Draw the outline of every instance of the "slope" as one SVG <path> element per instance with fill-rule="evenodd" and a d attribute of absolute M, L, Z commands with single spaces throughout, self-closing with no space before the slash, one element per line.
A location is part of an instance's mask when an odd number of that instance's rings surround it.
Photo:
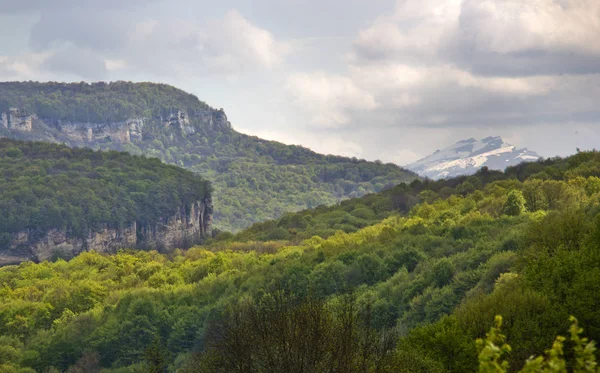
<path fill-rule="evenodd" d="M 600 280 L 600 154 L 593 152 L 514 167 L 507 173 L 484 171 L 451 185 L 443 182 L 406 185 L 408 193 L 430 201 L 416 204 L 405 214 L 397 214 L 352 233 L 339 232 L 327 238 L 313 237 L 295 244 L 284 242 L 217 242 L 211 247 L 199 247 L 167 256 L 152 252 L 128 252 L 107 256 L 87 252 L 68 262 L 28 264 L 0 269 L 0 333 L 6 364 L 42 370 L 54 365 L 58 370 L 120 372 L 165 371 L 196 372 L 230 372 L 241 366 L 248 372 L 282 372 L 296 367 L 298 372 L 353 372 L 469 373 L 478 371 L 475 338 L 484 337 L 496 314 L 504 315 L 504 330 L 513 349 L 511 358 L 520 363 L 533 354 L 542 354 L 557 334 L 566 331 L 568 314 L 576 316 L 589 337 L 600 341 L 597 304 Z"/>
<path fill-rule="evenodd" d="M 88 84 L 36 83 L 0 83 L 0 135 L 17 139 L 60 142 L 72 146 L 122 150 L 135 154 L 145 154 L 199 173 L 212 182 L 214 188 L 215 226 L 223 230 L 236 231 L 253 223 L 278 217 L 286 212 L 336 203 L 341 200 L 379 191 L 415 179 L 416 175 L 397 166 L 342 157 L 321 155 L 299 146 L 291 146 L 239 133 L 232 129 L 223 110 L 215 110 L 193 96 L 175 88 L 162 84 L 121 82 Z"/>
<path fill-rule="evenodd" d="M 257 223 L 235 235 L 222 234 L 217 237 L 222 240 L 253 241 L 283 240 L 296 243 L 313 236 L 328 237 L 339 231 L 347 233 L 355 232 L 362 228 L 375 224 L 392 215 L 408 213 L 415 205 L 423 202 L 432 203 L 437 198 L 448 198 L 452 196 L 464 196 L 484 188 L 494 182 L 513 179 L 524 181 L 530 178 L 544 180 L 562 180 L 567 177 L 574 161 L 577 157 L 541 159 L 534 162 L 525 162 L 508 167 L 504 171 L 492 170 L 484 167 L 472 175 L 436 180 L 431 179 L 415 180 L 409 184 L 403 183 L 379 193 L 374 193 L 358 198 L 347 200 L 332 206 L 324 206 L 286 214 L 278 219 Z M 586 176 L 595 175 L 598 169 L 582 171 Z"/>
<path fill-rule="evenodd" d="M 159 248 L 164 246 L 171 248 L 196 242 L 211 235 L 211 217 L 210 184 L 199 176 L 181 168 L 161 163 L 158 159 L 150 159 L 121 152 L 101 152 L 88 149 L 72 149 L 62 145 L 37 142 L 24 142 L 0 138 L 0 247 L 0 265 L 4 261 L 41 260 L 58 257 L 71 257 L 82 251 L 90 250 L 108 252 L 125 247 L 145 246 Z"/>

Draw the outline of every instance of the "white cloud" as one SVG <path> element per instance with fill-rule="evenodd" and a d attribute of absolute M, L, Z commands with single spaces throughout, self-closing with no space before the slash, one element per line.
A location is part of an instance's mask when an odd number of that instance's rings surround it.
<path fill-rule="evenodd" d="M 210 73 L 236 74 L 259 69 L 272 69 L 281 64 L 291 49 L 289 44 L 275 39 L 271 33 L 252 24 L 238 12 L 234 10 L 229 12 L 221 19 L 214 20 L 202 26 L 188 21 L 178 20 L 147 20 L 136 24 L 130 33 L 127 51 L 122 57 L 130 66 L 162 74 L 183 73 L 205 74 Z"/>
<path fill-rule="evenodd" d="M 37 5 L 31 7 L 41 9 L 39 18 L 34 24 L 30 34 L 29 44 L 37 53 L 46 55 L 47 59 L 44 65 L 45 73 L 66 74 L 73 79 L 106 79 L 111 72 L 118 71 L 122 76 L 150 74 L 159 79 L 196 75 L 224 75 L 228 77 L 263 70 L 272 70 L 282 65 L 286 56 L 292 51 L 291 43 L 278 40 L 268 31 L 252 23 L 236 10 L 231 10 L 220 17 L 201 23 L 185 19 L 168 17 L 154 19 L 123 12 L 115 4 L 105 9 L 97 9 L 93 2 L 82 3 L 77 6 L 67 6 L 70 1 L 64 0 L 64 9 L 57 11 Z M 19 8 L 16 2 L 13 6 L 15 11 L 25 11 L 28 7 Z M 28 75 L 16 74 L 15 79 L 25 79 Z M 93 8 L 93 16 L 87 13 Z"/>
<path fill-rule="evenodd" d="M 106 70 L 110 71 L 121 70 L 126 69 L 127 65 L 126 61 L 119 59 L 105 59 L 104 61 Z"/>
<path fill-rule="evenodd" d="M 53 73 L 60 73 L 74 78 L 81 77 L 87 79 L 102 79 L 106 77 L 108 71 L 104 59 L 100 53 L 88 48 L 81 48 L 67 43 L 64 47 L 57 50 L 46 58 L 44 60 L 40 69 Z"/>
<path fill-rule="evenodd" d="M 206 42 L 211 50 L 215 50 L 217 55 L 226 56 L 233 59 L 238 63 L 240 59 L 244 59 L 245 63 L 249 62 L 262 67 L 271 68 L 277 66 L 282 62 L 285 55 L 291 51 L 291 44 L 276 41 L 271 33 L 252 24 L 237 11 L 231 11 L 225 15 L 224 20 L 220 20 L 209 26 L 206 32 Z"/>
<path fill-rule="evenodd" d="M 600 34 L 600 3 L 596 0 L 526 0 L 502 0 L 498 1 L 484 0 L 466 0 L 463 5 L 461 15 L 461 38 L 468 39 L 475 48 L 484 52 L 513 53 L 534 50 L 543 50 L 549 52 L 569 52 L 600 55 L 600 44 L 597 39 Z"/>
<path fill-rule="evenodd" d="M 349 127 L 364 125 L 383 127 L 427 126 L 432 127 L 486 126 L 500 130 L 507 125 L 519 123 L 523 125 L 551 121 L 559 122 L 570 116 L 584 116 L 595 112 L 598 119 L 600 113 L 590 97 L 597 97 L 600 80 L 600 62 L 586 58 L 600 51 L 600 1 L 582 0 L 399 0 L 394 11 L 377 19 L 357 35 L 347 61 L 347 74 L 307 73 L 293 74 L 287 85 L 298 105 L 317 123 L 330 126 Z M 573 64 L 560 53 L 573 53 L 577 63 Z M 371 116 L 365 117 L 356 109 L 368 110 Z M 471 42 L 476 43 L 474 48 L 467 48 Z"/>
<path fill-rule="evenodd" d="M 573 144 L 591 144 L 598 140 L 600 79 L 600 0 L 398 0 L 394 8 L 364 24 L 386 0 L 370 2 L 371 13 L 354 17 L 356 22 L 334 20 L 328 12 L 294 13 L 295 19 L 273 18 L 274 11 L 294 6 L 271 0 L 277 7 L 257 6 L 243 15 L 239 11 L 222 12 L 226 5 L 216 4 L 199 13 L 182 14 L 179 9 L 194 8 L 184 2 L 147 4 L 146 0 L 100 2 L 93 0 L 9 1 L 0 11 L 16 17 L 11 23 L 31 32 L 29 48 L 26 37 L 8 38 L 13 55 L 0 58 L 0 79 L 121 79 L 165 81 L 190 90 L 214 105 L 226 107 L 235 127 L 274 128 L 253 133 L 289 143 L 302 143 L 319 151 L 406 163 L 464 137 L 509 136 L 508 140 L 546 154 L 552 149 L 571 149 Z M 361 0 L 352 0 L 341 14 L 352 14 Z M 576 124 L 580 134 L 560 136 Z M 239 9 L 251 8 L 242 1 Z M 19 23 L 26 18 L 30 24 Z"/>
<path fill-rule="evenodd" d="M 351 59 L 370 58 L 376 59 L 393 57 L 408 60 L 415 57 L 421 59 L 435 56 L 442 43 L 452 34 L 457 26 L 460 13 L 461 0 L 398 0 L 396 9 L 393 14 L 381 16 L 369 27 L 360 32 L 354 43 L 354 51 L 351 55 Z"/>
<path fill-rule="evenodd" d="M 351 111 L 368 111 L 377 108 L 377 103 L 373 95 L 359 88 L 350 78 L 338 75 L 320 72 L 312 73 L 297 73 L 290 76 L 285 87 L 293 102 L 297 107 L 310 113 L 314 125 L 333 128 L 341 126 L 349 122 Z"/>
<path fill-rule="evenodd" d="M 14 56 L 0 56 L 0 80 L 33 80 L 39 78 L 39 67 L 48 56 L 46 53 L 29 53 L 24 55 Z"/>

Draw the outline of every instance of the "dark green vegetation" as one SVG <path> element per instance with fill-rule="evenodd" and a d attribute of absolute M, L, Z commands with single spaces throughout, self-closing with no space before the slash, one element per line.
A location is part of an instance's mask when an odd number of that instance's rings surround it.
<path fill-rule="evenodd" d="M 181 206 L 187 206 L 210 195 L 210 184 L 194 173 L 161 162 L 154 158 L 147 158 L 114 151 L 106 152 L 73 148 L 61 145 L 0 139 L 0 251 L 8 251 L 12 233 L 28 230 L 31 236 L 42 235 L 52 228 L 66 231 L 70 236 L 81 237 L 89 232 L 109 228 L 121 229 L 136 222 L 148 226 L 162 218 L 175 215 Z"/>
<path fill-rule="evenodd" d="M 209 246 L 163 255 L 153 252 L 122 252 L 111 257 L 87 252 L 70 261 L 36 264 L 28 263 L 0 269 L 0 363 L 7 372 L 42 372 L 50 367 L 71 372 L 219 372 L 416 372 L 423 373 L 516 372 L 531 355 L 541 355 L 569 325 L 569 315 L 576 316 L 588 337 L 600 341 L 598 297 L 600 281 L 600 153 L 586 151 L 565 159 L 554 159 L 509 169 L 506 173 L 483 171 L 472 177 L 436 182 L 418 182 L 334 207 L 288 215 L 272 226 L 260 225 L 240 234 L 246 241 L 225 237 Z M 512 348 L 510 368 L 487 369 L 503 359 L 499 340 L 492 335 L 487 342 L 500 345 L 476 347 L 475 339 L 483 338 L 498 313 L 505 319 L 501 330 Z M 344 214 L 362 208 L 363 222 L 331 234 L 338 221 L 329 218 L 337 211 Z M 291 236 L 282 241 L 249 240 L 277 229 Z M 565 349 L 567 361 L 573 364 L 571 344 Z M 309 220 L 305 227 L 295 227 L 297 221 Z M 316 236 L 305 239 L 304 228 Z M 543 371 L 534 366 L 525 372 Z"/>
<path fill-rule="evenodd" d="M 33 132 L 21 132 L 0 128 L 0 135 L 21 139 L 65 142 L 72 146 L 83 146 L 101 149 L 124 150 L 134 154 L 144 154 L 198 172 L 214 185 L 215 227 L 227 231 L 235 231 L 257 222 L 278 217 L 287 212 L 337 203 L 341 200 L 379 191 L 415 179 L 416 175 L 393 165 L 335 156 L 321 155 L 299 146 L 291 146 L 238 133 L 231 128 L 223 112 L 212 109 L 192 95 L 166 85 L 122 82 L 86 84 L 30 83 L 0 83 L 0 112 L 5 112 L 11 107 L 17 107 L 36 114 L 41 120 L 33 122 Z M 84 127 L 92 123 L 106 125 L 107 135 L 91 142 L 67 136 L 60 128 L 60 124 L 75 122 Z M 116 141 L 115 133 L 127 137 L 126 128 L 114 128 L 112 124 L 142 117 L 144 122 L 140 137 L 132 137 L 131 142 Z M 178 112 L 184 112 L 190 120 L 186 126 L 165 126 L 164 119 Z"/>
<path fill-rule="evenodd" d="M 536 210 L 549 208 L 553 210 L 559 208 L 560 189 L 556 183 L 544 183 L 546 189 L 559 188 L 556 192 L 546 191 L 546 197 L 542 196 L 540 189 L 543 181 L 559 181 L 573 178 L 575 174 L 586 177 L 600 174 L 600 165 L 589 161 L 590 153 L 581 153 L 569 158 L 551 158 L 507 168 L 504 172 L 490 170 L 484 167 L 474 175 L 458 177 L 447 180 L 415 180 L 408 185 L 404 183 L 379 193 L 344 201 L 335 206 L 321 206 L 286 215 L 278 219 L 258 223 L 234 236 L 226 234 L 220 236 L 221 240 L 250 241 L 284 240 L 296 243 L 316 235 L 325 238 L 339 231 L 350 233 L 376 223 L 393 214 L 406 214 L 418 203 L 426 202 L 431 203 L 439 198 L 446 199 L 452 196 L 462 197 L 473 194 L 479 198 L 482 191 L 490 184 L 501 181 L 513 180 L 521 182 L 529 180 L 521 193 L 509 190 L 506 204 L 486 207 L 485 212 L 502 213 L 514 216 L 524 212 L 524 208 Z"/>
<path fill-rule="evenodd" d="M 193 111 L 194 110 L 209 109 L 208 105 L 200 101 L 194 96 L 168 85 L 149 83 L 132 84 L 127 82 L 99 83 L 90 84 L 86 83 L 77 83 L 69 84 L 53 82 L 49 83 L 27 82 L 1 82 L 0 87 L 0 112 L 6 112 L 13 107 L 22 109 L 29 113 L 35 113 L 38 117 L 54 120 L 72 121 L 90 123 L 121 122 L 134 117 L 152 117 L 169 114 L 177 110 Z"/>

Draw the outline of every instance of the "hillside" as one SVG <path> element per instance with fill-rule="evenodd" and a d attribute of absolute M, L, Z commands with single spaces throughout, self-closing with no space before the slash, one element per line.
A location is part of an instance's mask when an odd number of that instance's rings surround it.
<path fill-rule="evenodd" d="M 404 195 L 418 199 L 389 207 L 388 217 L 348 233 L 327 231 L 337 224 L 329 214 L 347 207 L 372 209 L 395 194 L 389 191 L 324 209 L 292 214 L 277 221 L 281 228 L 293 229 L 300 238 L 304 229 L 312 229 L 310 239 L 259 242 L 227 238 L 206 246 L 164 255 L 154 252 L 122 252 L 113 256 L 87 252 L 68 262 L 24 264 L 0 269 L 0 351 L 9 351 L 2 363 L 9 368 L 43 371 L 51 366 L 68 372 L 286 372 L 387 372 L 434 373 L 516 372 L 531 355 L 543 355 L 558 334 L 565 335 L 571 314 L 579 320 L 574 336 L 576 363 L 570 340 L 564 352 L 558 343 L 548 356 L 554 364 L 592 364 L 574 372 L 594 372 L 594 348 L 576 340 L 581 326 L 592 340 L 600 340 L 598 297 L 600 287 L 600 153 L 587 151 L 565 159 L 556 158 L 509 168 L 506 173 L 483 169 L 473 176 L 436 182 L 417 182 L 401 186 Z M 495 328 L 484 344 L 476 345 L 494 323 L 494 315 L 503 315 L 502 331 L 512 348 L 510 369 L 501 368 L 504 341 Z M 320 224 L 292 227 L 295 218 L 309 216 Z M 542 360 L 529 364 L 528 372 L 545 372 Z"/>
<path fill-rule="evenodd" d="M 480 140 L 472 139 L 460 141 L 413 163 L 405 167 L 423 176 L 433 179 L 448 178 L 464 175 L 469 175 L 474 173 L 483 167 L 494 170 L 503 170 L 507 167 L 514 166 L 523 162 L 530 162 L 535 161 L 541 157 L 538 154 L 527 149 L 518 149 L 514 146 L 505 142 L 499 137 L 488 137 Z"/>
<path fill-rule="evenodd" d="M 403 183 L 379 193 L 370 194 L 359 198 L 350 199 L 333 206 L 322 206 L 293 213 L 289 213 L 278 219 L 257 223 L 235 235 L 222 234 L 218 237 L 222 240 L 247 241 L 258 241 L 281 240 L 296 243 L 314 236 L 328 237 L 339 231 L 351 233 L 377 223 L 393 214 L 406 214 L 418 203 L 432 203 L 438 198 L 446 199 L 453 196 L 464 196 L 484 188 L 491 183 L 508 180 L 524 181 L 528 179 L 551 180 L 562 180 L 568 177 L 572 171 L 572 163 L 577 157 L 570 158 L 553 158 L 521 163 L 517 165 L 507 167 L 504 171 L 492 170 L 484 167 L 472 175 L 436 180 L 430 179 L 416 180 L 408 184 Z M 595 175 L 599 172 L 596 168 L 578 171 L 588 176 Z"/>
<path fill-rule="evenodd" d="M 28 259 L 42 260 L 59 257 L 71 257 L 83 251 L 114 252 L 117 248 L 144 246 L 157 248 L 166 247 L 172 248 L 191 244 L 211 235 L 212 208 L 209 183 L 197 175 L 177 167 L 163 164 L 159 160 L 134 156 L 121 152 L 102 152 L 89 149 L 73 149 L 61 145 L 0 139 L 0 242 L 0 263 Z"/>
<path fill-rule="evenodd" d="M 223 110 L 215 110 L 191 95 L 170 86 L 150 83 L 86 83 L 68 84 L 56 83 L 0 83 L 0 135 L 16 139 L 60 142 L 72 146 L 119 150 L 154 157 L 199 173 L 214 186 L 215 226 L 222 230 L 235 231 L 257 222 L 278 217 L 287 212 L 337 203 L 341 200 L 360 196 L 414 180 L 416 175 L 397 166 L 342 157 L 321 155 L 299 146 L 291 146 L 238 133 L 231 126 Z"/>

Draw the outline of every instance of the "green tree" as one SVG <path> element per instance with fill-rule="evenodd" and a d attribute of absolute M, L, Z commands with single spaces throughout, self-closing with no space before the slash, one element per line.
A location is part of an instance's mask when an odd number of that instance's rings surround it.
<path fill-rule="evenodd" d="M 149 373 L 166 373 L 169 359 L 169 352 L 162 343 L 159 336 L 155 336 L 152 342 L 146 349 L 144 352 L 144 359 L 146 363 L 147 371 Z"/>
<path fill-rule="evenodd" d="M 507 200 L 504 206 L 504 213 L 511 216 L 517 216 L 525 212 L 526 212 L 526 201 L 521 191 L 514 189 L 508 193 Z"/>

